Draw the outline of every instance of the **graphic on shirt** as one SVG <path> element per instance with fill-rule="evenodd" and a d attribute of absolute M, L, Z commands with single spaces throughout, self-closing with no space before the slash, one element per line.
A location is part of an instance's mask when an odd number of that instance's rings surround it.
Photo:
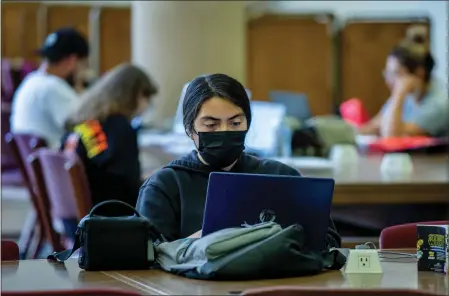
<path fill-rule="evenodd" d="M 81 140 L 85 147 L 87 152 L 87 157 L 92 158 L 107 150 L 108 148 L 107 138 L 102 128 L 100 123 L 96 120 L 90 120 L 78 125 L 74 129 L 76 133 L 80 136 Z"/>

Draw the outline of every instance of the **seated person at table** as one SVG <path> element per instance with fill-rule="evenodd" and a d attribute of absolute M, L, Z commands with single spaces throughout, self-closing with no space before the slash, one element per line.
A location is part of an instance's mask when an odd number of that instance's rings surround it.
<path fill-rule="evenodd" d="M 422 27 L 415 26 L 410 28 L 404 41 L 398 46 L 392 50 L 387 59 L 384 75 L 387 84 L 391 90 L 391 96 L 377 115 L 358 131 L 362 134 L 371 134 L 386 137 L 415 136 L 424 136 L 439 137 L 447 135 L 449 124 L 449 103 L 447 92 L 431 75 L 435 63 L 428 46 L 427 29 Z"/>
<path fill-rule="evenodd" d="M 192 140 L 197 148 L 188 155 L 172 162 L 152 175 L 141 187 L 137 204 L 137 210 L 144 216 L 148 218 L 163 235 L 169 241 L 187 237 L 195 233 L 199 235 L 202 225 L 209 174 L 215 171 L 227 171 L 239 173 L 270 174 L 300 176 L 298 171 L 277 161 L 260 159 L 251 156 L 244 152 L 246 135 L 251 123 L 251 113 L 250 102 L 244 87 L 236 80 L 223 74 L 214 74 L 196 78 L 191 82 L 186 91 L 183 104 L 183 123 L 187 134 Z M 336 230 L 332 220 L 329 220 L 328 241 L 329 247 L 340 247 L 341 240 Z"/>
<path fill-rule="evenodd" d="M 141 184 L 141 169 L 139 159 L 139 153 L 136 130 L 131 126 L 131 120 L 146 110 L 149 104 L 150 98 L 157 92 L 149 77 L 138 67 L 128 64 L 123 64 L 114 68 L 102 77 L 82 95 L 80 105 L 77 110 L 70 115 L 66 123 L 66 127 L 69 132 L 63 139 L 62 146 L 64 150 L 75 150 L 84 164 L 89 183 L 93 205 L 106 200 L 115 199 L 124 201 L 133 206 L 136 204 L 138 194 Z"/>
<path fill-rule="evenodd" d="M 42 64 L 38 70 L 27 75 L 16 91 L 12 104 L 11 129 L 13 133 L 28 133 L 44 138 L 50 147 L 57 148 L 64 133 L 64 123 L 68 116 L 76 107 L 79 102 L 79 96 L 67 82 L 70 77 L 82 75 L 87 66 L 87 58 L 89 54 L 89 47 L 86 38 L 78 31 L 68 28 L 64 28 L 50 34 L 47 38 L 39 53 L 44 59 Z"/>

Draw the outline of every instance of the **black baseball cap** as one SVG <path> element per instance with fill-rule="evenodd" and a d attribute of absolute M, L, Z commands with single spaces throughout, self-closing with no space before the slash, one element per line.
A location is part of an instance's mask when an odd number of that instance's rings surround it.
<path fill-rule="evenodd" d="M 62 28 L 49 34 L 46 39 L 43 46 L 37 51 L 38 54 L 54 62 L 60 61 L 62 59 L 71 55 L 75 55 L 80 58 L 84 58 L 88 57 L 89 53 L 89 47 L 88 43 L 86 39 L 81 33 L 76 30 L 72 28 Z"/>

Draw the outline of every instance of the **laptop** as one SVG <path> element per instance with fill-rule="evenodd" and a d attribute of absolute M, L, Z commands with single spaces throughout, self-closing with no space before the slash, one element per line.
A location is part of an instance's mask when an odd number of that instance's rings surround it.
<path fill-rule="evenodd" d="M 252 225 L 264 222 L 274 221 L 283 227 L 287 227 L 294 224 L 299 224 L 303 226 L 306 238 L 305 246 L 311 250 L 324 250 L 326 246 L 326 240 L 334 188 L 334 179 L 287 176 L 214 172 L 210 174 L 207 191 L 207 196 L 202 231 L 203 236 L 225 228 L 240 227 L 244 223 Z"/>
<path fill-rule="evenodd" d="M 282 91 L 272 91 L 268 94 L 272 102 L 284 105 L 287 111 L 287 116 L 295 118 L 301 122 L 302 122 L 312 117 L 312 115 L 308 100 L 305 94 L 299 93 L 290 92 Z"/>

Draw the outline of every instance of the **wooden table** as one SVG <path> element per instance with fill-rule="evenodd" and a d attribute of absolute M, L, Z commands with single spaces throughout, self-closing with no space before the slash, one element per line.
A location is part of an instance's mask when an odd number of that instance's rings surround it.
<path fill-rule="evenodd" d="M 6 263 L 2 262 L 2 291 L 33 290 L 42 290 L 46 291 L 58 289 L 91 288 L 118 288 L 135 291 L 147 295 L 225 295 L 231 292 L 239 292 L 249 288 L 283 285 L 289 285 L 335 289 L 344 288 L 361 288 L 365 289 L 396 288 L 419 289 L 429 291 L 443 295 L 449 295 L 449 277 L 442 274 L 427 272 L 417 272 L 416 261 L 409 259 L 383 260 L 382 262 L 384 274 L 379 276 L 373 275 L 346 275 L 341 271 L 328 271 L 316 276 L 271 280 L 232 282 L 219 282 L 191 280 L 159 271 L 148 270 L 142 271 L 94 272 L 86 272 L 79 269 L 76 260 L 69 260 L 66 264 L 66 270 L 44 260 L 31 260 L 21 261 L 19 265 L 10 262 Z"/>
<path fill-rule="evenodd" d="M 448 189 L 449 183 L 448 156 L 444 155 L 430 156 L 413 156 L 414 172 L 408 177 L 399 178 L 392 176 L 383 176 L 380 172 L 380 165 L 382 157 L 378 155 L 361 156 L 358 165 L 353 167 L 339 168 L 332 170 L 309 170 L 298 168 L 304 176 L 334 178 L 336 182 L 333 205 L 360 205 L 387 204 L 448 203 L 449 199 Z M 141 152 L 143 161 L 142 165 L 144 178 L 150 176 L 154 170 L 179 157 L 169 153 L 160 146 L 147 146 Z M 157 160 L 161 161 L 155 164 Z"/>
<path fill-rule="evenodd" d="M 56 264 L 46 260 L 27 260 L 4 262 L 1 263 L 1 291 L 41 291 L 64 290 L 68 290 L 88 288 L 115 289 L 131 290 L 138 293 L 146 294 L 144 289 L 132 286 L 122 281 L 118 281 L 111 277 L 101 272 L 85 272 L 78 267 L 77 259 L 69 259 L 65 265 Z"/>

